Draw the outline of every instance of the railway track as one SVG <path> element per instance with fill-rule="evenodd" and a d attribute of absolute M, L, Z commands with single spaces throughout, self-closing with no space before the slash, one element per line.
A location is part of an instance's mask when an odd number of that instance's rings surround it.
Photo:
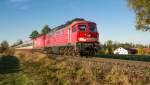
<path fill-rule="evenodd" d="M 112 59 L 108 58 L 110 59 L 106 58 L 88 58 L 88 60 L 94 62 L 98 62 L 105 63 L 114 64 L 118 65 L 118 64 L 131 66 L 140 67 L 138 66 L 143 67 L 150 67 L 150 62 L 139 61 L 125 60 L 116 59 Z"/>

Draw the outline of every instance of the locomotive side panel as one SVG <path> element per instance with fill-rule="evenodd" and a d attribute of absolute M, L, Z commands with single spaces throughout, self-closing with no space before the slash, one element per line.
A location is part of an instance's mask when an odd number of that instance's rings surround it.
<path fill-rule="evenodd" d="M 67 28 L 65 28 L 60 30 L 59 30 L 53 33 L 49 33 L 46 37 L 46 46 L 48 47 L 59 46 L 63 46 L 67 44 L 68 42 L 68 33 Z"/>

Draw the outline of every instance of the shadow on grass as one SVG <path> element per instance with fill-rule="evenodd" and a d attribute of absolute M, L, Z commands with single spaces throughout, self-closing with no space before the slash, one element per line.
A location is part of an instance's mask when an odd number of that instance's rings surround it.
<path fill-rule="evenodd" d="M 14 56 L 0 56 L 0 74 L 3 74 L 14 73 L 18 72 L 20 69 L 20 62 L 18 58 Z"/>

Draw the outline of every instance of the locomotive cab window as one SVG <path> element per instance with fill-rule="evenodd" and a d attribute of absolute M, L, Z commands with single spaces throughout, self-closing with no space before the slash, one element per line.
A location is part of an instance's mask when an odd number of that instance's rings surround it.
<path fill-rule="evenodd" d="M 86 25 L 79 25 L 79 30 L 82 31 L 86 31 Z"/>
<path fill-rule="evenodd" d="M 74 28 L 73 27 L 72 32 L 76 32 L 76 28 Z"/>
<path fill-rule="evenodd" d="M 92 32 L 96 32 L 96 28 L 95 25 L 90 25 L 90 31 Z"/>

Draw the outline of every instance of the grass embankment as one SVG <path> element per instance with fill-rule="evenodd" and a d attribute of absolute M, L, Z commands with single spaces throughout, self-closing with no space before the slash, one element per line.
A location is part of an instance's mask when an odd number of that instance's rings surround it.
<path fill-rule="evenodd" d="M 21 53 L 17 53 L 18 57 L 14 57 L 20 62 L 15 64 L 18 64 L 13 66 L 14 67 L 18 66 L 17 67 L 15 71 L 15 72 L 0 73 L 0 85 L 149 85 L 150 83 L 150 68 L 146 67 L 139 67 L 126 65 L 101 62 L 94 62 L 88 59 L 76 58 L 67 58 L 67 57 L 52 59 L 54 58 L 49 58 L 44 55 L 39 54 L 37 53 L 33 54 L 27 53 L 29 54 Z M 11 64 L 5 64 L 3 65 L 7 65 L 11 66 Z M 2 61 L 0 61 L 0 62 L 4 62 Z M 15 61 L 10 61 L 13 62 Z M 12 69 L 14 68 L 9 68 Z"/>

